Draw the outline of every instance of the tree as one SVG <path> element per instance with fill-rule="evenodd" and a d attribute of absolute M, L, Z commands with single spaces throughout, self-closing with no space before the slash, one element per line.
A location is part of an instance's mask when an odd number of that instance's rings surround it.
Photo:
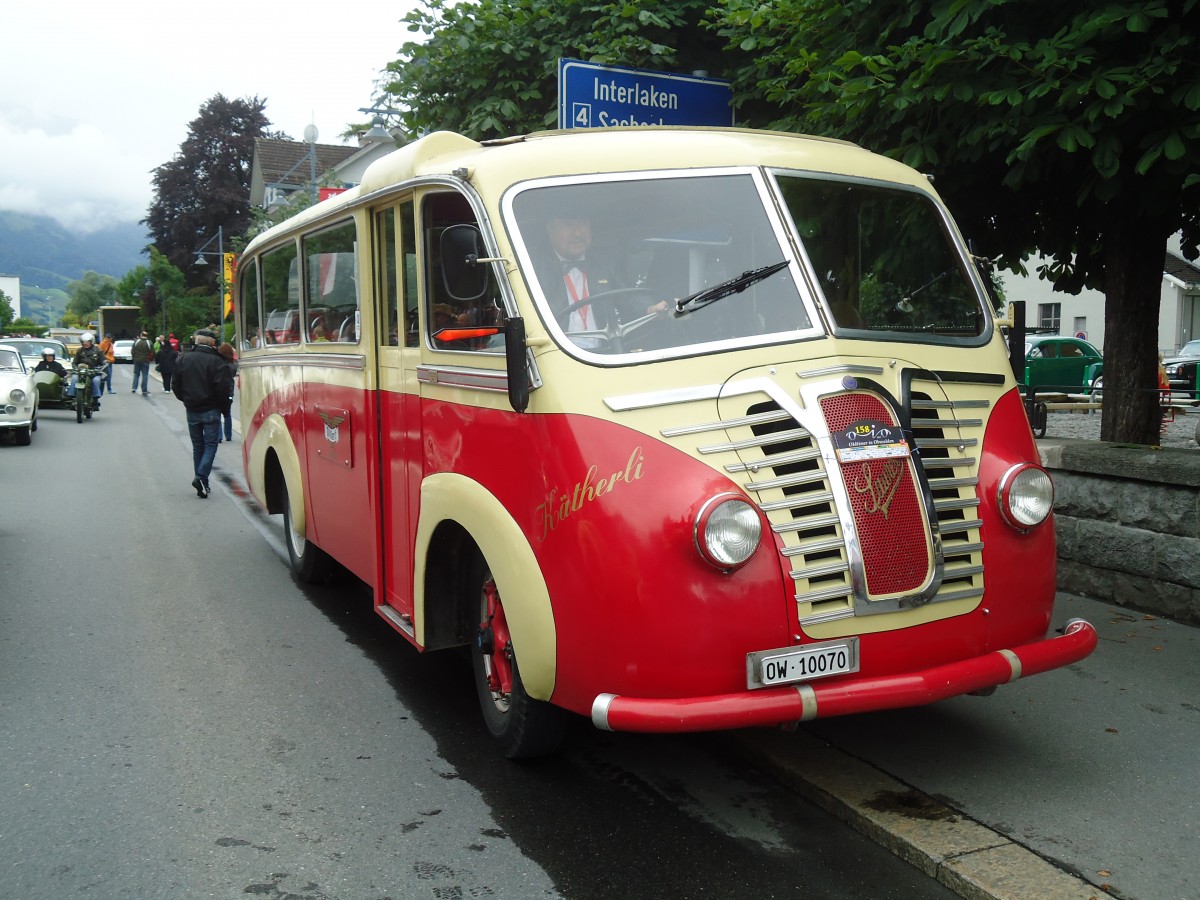
<path fill-rule="evenodd" d="M 405 16 L 409 31 L 425 34 L 424 42 L 409 42 L 400 48 L 401 57 L 388 65 L 378 107 L 399 108 L 403 128 L 414 135 L 427 130 L 452 130 L 479 139 L 557 127 L 557 62 L 560 57 L 580 58 L 590 62 L 678 71 L 707 68 L 719 55 L 720 37 L 699 25 L 708 7 L 708 0 L 680 0 L 667 4 L 645 0 L 590 2 L 581 0 L 488 0 L 425 0 L 425 6 Z"/>
<path fill-rule="evenodd" d="M 758 91 L 778 107 L 777 115 L 760 123 L 846 137 L 937 174 L 937 184 L 979 252 L 1015 269 L 1035 248 L 1055 260 L 1041 272 L 1065 292 L 1093 287 L 1106 292 L 1105 398 L 1102 439 L 1154 444 L 1159 433 L 1155 375 L 1159 292 L 1167 238 L 1182 230 L 1185 256 L 1196 258 L 1200 233 L 1197 158 L 1200 136 L 1200 8 L 1200 0 L 1144 0 L 1098 4 L 1046 4 L 1021 0 L 942 0 L 928 5 L 889 0 L 783 0 L 767 5 L 751 0 L 728 0 L 712 17 L 724 38 L 749 56 L 736 81 L 742 98 Z"/>
<path fill-rule="evenodd" d="M 11 298 L 4 292 L 0 290 L 0 331 L 7 329 L 12 323 L 15 317 L 15 311 L 12 304 Z"/>
<path fill-rule="evenodd" d="M 95 314 L 100 306 L 119 304 L 117 289 L 117 279 L 88 270 L 81 279 L 71 282 L 67 286 L 67 291 L 70 296 L 67 306 L 67 314 L 75 321 L 86 323 L 95 318 Z"/>
<path fill-rule="evenodd" d="M 243 232 L 250 222 L 249 195 L 255 138 L 272 136 L 264 111 L 266 101 L 258 98 L 230 100 L 218 93 L 201 107 L 199 116 L 190 123 L 187 137 L 173 159 L 154 170 L 153 179 L 155 197 L 143 222 L 149 229 L 155 246 L 173 266 L 188 274 L 190 284 L 212 286 L 214 276 L 206 269 L 196 269 L 191 265 L 197 250 L 222 227 L 227 236 Z"/>

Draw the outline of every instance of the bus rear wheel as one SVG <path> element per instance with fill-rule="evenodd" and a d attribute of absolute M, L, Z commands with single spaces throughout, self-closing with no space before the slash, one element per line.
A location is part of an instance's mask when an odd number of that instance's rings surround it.
<path fill-rule="evenodd" d="M 319 583 L 328 580 L 333 573 L 335 564 L 331 557 L 300 534 L 295 525 L 292 496 L 285 489 L 284 508 L 284 533 L 291 571 L 304 583 Z"/>
<path fill-rule="evenodd" d="M 507 758 L 514 759 L 542 756 L 553 752 L 561 742 L 566 724 L 562 711 L 548 703 L 531 698 L 524 689 L 498 589 L 486 566 L 478 566 L 471 583 L 478 587 L 480 620 L 472 650 L 476 687 L 485 723 Z"/>

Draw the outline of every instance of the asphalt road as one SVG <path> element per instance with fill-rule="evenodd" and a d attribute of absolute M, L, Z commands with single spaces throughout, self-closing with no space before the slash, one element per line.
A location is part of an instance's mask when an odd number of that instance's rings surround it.
<path fill-rule="evenodd" d="M 97 418 L 79 425 L 68 411 L 44 411 L 31 448 L 0 443 L 0 847 L 0 897 L 28 900 L 65 897 L 522 898 L 797 898 L 946 898 L 952 893 L 705 736 L 666 738 L 598 733 L 581 720 L 560 757 L 521 766 L 498 758 L 479 717 L 469 667 L 457 653 L 419 655 L 370 610 L 370 599 L 359 584 L 300 587 L 281 562 L 280 522 L 259 516 L 240 488 L 240 443 L 221 446 L 210 499 L 195 497 L 182 409 L 171 395 L 131 396 L 129 367 L 120 367 Z"/>

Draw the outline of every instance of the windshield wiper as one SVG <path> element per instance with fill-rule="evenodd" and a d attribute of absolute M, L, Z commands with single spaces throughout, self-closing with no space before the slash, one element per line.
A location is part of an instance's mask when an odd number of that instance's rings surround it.
<path fill-rule="evenodd" d="M 674 300 L 674 313 L 677 317 L 694 311 L 733 294 L 741 292 L 756 283 L 787 267 L 789 263 L 785 260 L 778 263 L 747 271 L 738 276 L 680 299 Z"/>

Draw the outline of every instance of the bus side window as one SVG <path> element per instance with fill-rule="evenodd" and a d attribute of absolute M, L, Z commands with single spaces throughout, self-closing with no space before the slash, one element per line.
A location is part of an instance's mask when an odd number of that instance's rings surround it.
<path fill-rule="evenodd" d="M 498 324 L 499 292 L 489 269 L 487 287 L 478 299 L 458 299 L 448 290 L 440 256 L 443 232 L 454 225 L 469 225 L 478 228 L 478 223 L 465 197 L 456 193 L 443 192 L 427 195 L 422 202 L 423 247 L 426 278 L 427 316 L 426 320 L 430 346 L 440 349 L 465 350 L 487 350 L 487 341 L 478 339 L 443 342 L 436 337 L 437 331 L 443 328 Z"/>
<path fill-rule="evenodd" d="M 402 269 L 402 287 L 401 302 L 405 320 L 405 331 L 404 344 L 408 347 L 419 347 L 418 309 L 419 295 L 417 268 L 415 204 L 411 199 L 401 204 L 399 210 L 399 221 Z"/>
<path fill-rule="evenodd" d="M 397 318 L 399 302 L 397 291 L 397 269 L 395 239 L 395 213 L 392 208 L 375 213 L 375 232 L 377 269 L 376 282 L 379 293 L 377 305 L 380 314 L 379 333 L 379 343 L 391 346 L 399 346 L 399 327 Z"/>
<path fill-rule="evenodd" d="M 241 337 L 240 345 L 242 350 L 257 349 L 262 346 L 260 319 L 257 259 L 250 259 L 238 272 L 239 294 L 237 302 L 237 309 L 242 316 Z"/>
<path fill-rule="evenodd" d="M 348 221 L 305 237 L 302 242 L 307 274 L 306 339 L 310 342 L 328 342 L 357 343 L 359 338 L 358 329 L 358 315 L 360 307 L 357 279 L 357 241 L 354 221 Z"/>
<path fill-rule="evenodd" d="M 262 298 L 265 315 L 264 344 L 283 344 L 299 342 L 299 282 L 296 244 L 291 241 L 262 255 Z"/>

